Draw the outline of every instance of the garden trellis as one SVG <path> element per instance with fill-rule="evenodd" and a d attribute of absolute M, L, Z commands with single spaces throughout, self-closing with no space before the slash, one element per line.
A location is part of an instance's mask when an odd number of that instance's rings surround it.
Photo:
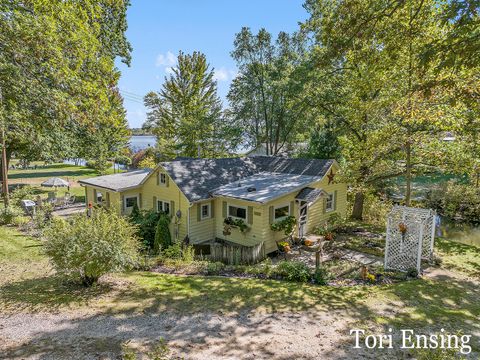
<path fill-rule="evenodd" d="M 433 210 L 400 206 L 395 206 L 388 216 L 387 225 L 387 231 L 385 253 L 385 269 L 404 271 L 414 268 L 420 273 L 421 269 L 421 260 L 426 259 L 431 260 L 433 253 L 435 230 L 435 220 L 436 214 Z"/>

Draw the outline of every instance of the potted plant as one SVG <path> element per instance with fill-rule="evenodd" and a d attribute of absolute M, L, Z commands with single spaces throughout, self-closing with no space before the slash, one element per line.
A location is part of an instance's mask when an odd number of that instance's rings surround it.
<path fill-rule="evenodd" d="M 278 249 L 282 252 L 289 253 L 291 251 L 290 244 L 288 242 L 284 241 L 278 243 Z"/>

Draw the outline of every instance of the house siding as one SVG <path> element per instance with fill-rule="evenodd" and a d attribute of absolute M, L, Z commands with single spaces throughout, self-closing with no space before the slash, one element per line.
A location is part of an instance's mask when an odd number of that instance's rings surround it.
<path fill-rule="evenodd" d="M 206 241 L 211 240 L 215 238 L 215 226 L 216 218 L 218 214 L 216 207 L 216 203 L 219 201 L 211 200 L 193 204 L 190 210 L 190 236 L 189 236 L 191 244 L 197 244 Z M 199 218 L 198 214 L 203 204 L 211 204 L 211 214 L 210 218 L 204 219 Z M 212 214 L 212 208 L 213 210 L 213 217 Z"/>
<path fill-rule="evenodd" d="M 242 245 L 251 246 L 264 242 L 266 254 L 277 250 L 276 242 L 286 238 L 285 234 L 281 231 L 275 232 L 270 229 L 270 217 L 271 207 L 281 206 L 285 204 L 293 205 L 290 213 L 298 219 L 299 211 L 299 203 L 294 199 L 300 189 L 265 204 L 242 200 L 223 197 L 219 197 L 197 203 L 191 204 L 179 188 L 164 170 L 160 167 L 146 179 L 142 187 L 121 192 L 109 192 L 109 207 L 116 207 L 121 214 L 123 206 L 122 201 L 125 196 L 138 194 L 141 199 L 140 204 L 140 209 L 156 209 L 155 200 L 162 200 L 174 205 L 173 216 L 177 210 L 181 210 L 181 217 L 176 224 L 174 216 L 170 226 L 173 237 L 182 240 L 188 235 L 191 243 L 195 244 L 219 238 Z M 344 216 L 347 209 L 347 184 L 337 183 L 328 184 L 328 177 L 325 176 L 322 180 L 308 185 L 311 187 L 320 188 L 329 193 L 336 193 L 336 206 L 334 211 L 328 212 L 324 211 L 326 199 L 322 197 L 309 206 L 306 231 L 307 234 L 311 232 L 318 226 L 323 224 L 331 214 L 337 213 Z M 231 235 L 224 235 L 224 201 L 227 205 L 241 206 L 247 208 L 247 216 L 245 220 L 249 229 L 243 234 L 238 228 L 231 228 Z M 198 210 L 201 205 L 209 202 L 212 207 L 212 216 L 208 219 L 198 220 Z M 86 191 L 87 201 L 93 201 L 95 189 L 105 194 L 106 190 L 86 185 Z M 158 184 L 157 176 L 161 172 L 166 173 L 168 186 Z M 338 167 L 334 165 L 333 169 L 335 173 L 339 171 Z M 294 235 L 298 234 L 296 228 Z"/>
<path fill-rule="evenodd" d="M 164 170 L 159 168 L 147 178 L 141 189 L 137 189 L 137 192 L 141 193 L 142 203 L 141 208 L 146 210 L 151 209 L 156 209 L 156 204 L 154 204 L 154 198 L 158 201 L 160 200 L 169 202 L 170 204 L 174 203 L 174 210 L 170 209 L 173 216 L 170 226 L 172 237 L 182 241 L 188 234 L 187 228 L 189 203 L 185 196 Z M 157 184 L 157 177 L 159 173 L 165 173 L 167 177 L 167 185 L 161 184 Z M 175 225 L 175 214 L 179 209 L 181 212 L 181 216 Z M 130 191 L 123 193 L 122 195 L 130 193 Z M 176 229 L 178 225 L 178 234 L 176 234 Z"/>

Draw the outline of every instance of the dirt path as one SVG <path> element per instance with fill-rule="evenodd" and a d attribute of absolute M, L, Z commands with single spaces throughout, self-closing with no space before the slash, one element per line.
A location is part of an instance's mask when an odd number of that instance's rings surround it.
<path fill-rule="evenodd" d="M 325 313 L 284 313 L 265 315 L 240 315 L 232 316 L 204 313 L 188 316 L 177 316 L 165 314 L 151 314 L 114 316 L 85 314 L 81 315 L 49 314 L 17 314 L 9 316 L 0 316 L 0 359 L 117 359 L 121 351 L 121 344 L 126 341 L 130 341 L 129 347 L 144 350 L 144 345 L 153 343 L 160 338 L 166 339 L 173 352 L 187 359 L 354 359 L 374 358 L 374 355 L 352 349 L 353 341 L 348 332 L 353 325 L 342 313 Z M 379 358 L 377 351 L 375 357 Z"/>

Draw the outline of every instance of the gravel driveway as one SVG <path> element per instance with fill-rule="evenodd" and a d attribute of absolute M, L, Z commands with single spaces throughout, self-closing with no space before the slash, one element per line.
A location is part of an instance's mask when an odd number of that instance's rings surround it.
<path fill-rule="evenodd" d="M 121 315 L 69 314 L 17 314 L 6 316 L 0 314 L 0 359 L 119 359 L 121 352 L 121 344 L 126 341 L 130 341 L 129 346 L 143 351 L 146 345 L 155 343 L 160 337 L 167 340 L 170 348 L 175 354 L 189 359 L 332 359 L 373 358 L 373 354 L 352 352 L 352 340 L 349 335 L 350 323 L 340 314 L 322 312 L 296 314 L 290 313 L 243 315 L 230 316 L 205 313 L 187 316 L 163 314 L 125 314 Z"/>

